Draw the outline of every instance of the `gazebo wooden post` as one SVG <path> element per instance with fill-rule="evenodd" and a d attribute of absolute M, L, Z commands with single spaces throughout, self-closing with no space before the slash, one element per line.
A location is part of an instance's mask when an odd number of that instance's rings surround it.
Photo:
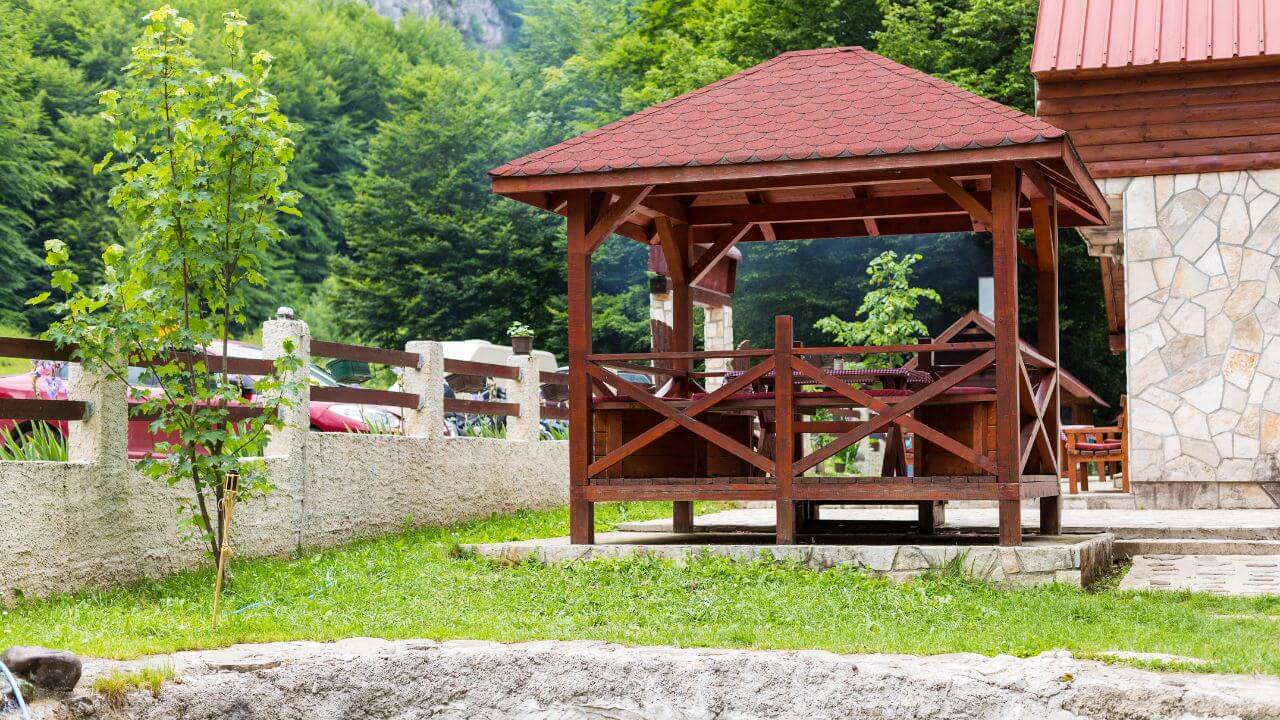
<path fill-rule="evenodd" d="M 674 223 L 662 216 L 655 223 L 671 280 L 671 295 L 673 308 L 670 350 L 677 352 L 689 352 L 693 350 L 693 305 L 691 293 L 689 272 L 691 264 L 691 235 L 689 225 L 682 223 Z M 680 533 L 693 532 L 693 501 L 673 501 L 673 531 Z M 688 397 L 691 389 L 689 377 L 685 375 L 675 377 L 672 397 Z M 693 365 L 689 359 L 677 359 L 672 362 L 672 368 L 678 372 L 688 373 Z"/>
<path fill-rule="evenodd" d="M 1057 206 L 1055 189 L 1051 187 L 1040 187 L 1031 200 L 1032 217 L 1035 236 L 1037 267 L 1037 317 L 1038 351 L 1057 366 L 1059 359 L 1058 268 Z M 1052 384 L 1047 406 L 1042 417 L 1051 450 L 1054 454 L 1052 472 L 1055 479 L 1060 476 L 1061 457 L 1056 456 L 1060 447 L 1061 420 L 1060 397 L 1061 385 L 1059 367 L 1052 370 L 1057 376 Z M 1061 530 L 1061 498 L 1055 494 L 1040 498 L 1040 534 L 1058 534 Z"/>
<path fill-rule="evenodd" d="M 774 456 L 775 470 L 776 544 L 794 544 L 796 540 L 796 524 L 797 516 L 793 494 L 794 453 L 793 410 L 792 406 L 794 387 L 792 362 L 793 342 L 793 321 L 791 316 L 775 316 L 775 343 L 774 347 L 775 369 L 775 449 Z"/>
<path fill-rule="evenodd" d="M 996 450 L 997 482 L 1000 488 L 999 513 L 999 541 L 1001 545 L 1021 545 L 1021 496 L 1018 484 L 1021 478 L 1021 417 L 1019 393 L 1017 238 L 1019 196 L 1018 170 L 1011 162 L 994 164 L 991 173 L 991 199 L 995 320 L 996 416 Z"/>
<path fill-rule="evenodd" d="M 586 241 L 591 219 L 590 192 L 580 191 L 569 194 L 567 212 L 567 295 L 570 422 L 569 426 L 570 474 L 570 540 L 572 544 L 594 544 L 594 505 L 585 498 L 592 452 L 592 398 L 591 381 L 587 369 L 587 357 L 591 352 L 591 249 Z"/>

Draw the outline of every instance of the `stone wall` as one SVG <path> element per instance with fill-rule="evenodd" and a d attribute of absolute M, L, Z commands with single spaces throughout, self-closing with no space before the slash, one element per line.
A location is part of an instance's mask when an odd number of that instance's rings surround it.
<path fill-rule="evenodd" d="M 694 304 L 695 318 L 698 311 L 702 311 L 703 323 L 703 334 L 701 349 L 705 351 L 734 349 L 733 314 L 733 306 L 706 306 Z M 669 291 L 650 294 L 650 314 L 651 320 L 663 323 L 669 327 L 673 327 L 674 317 L 673 294 Z M 731 370 L 731 358 L 713 358 L 705 361 L 706 372 L 725 372 Z M 719 378 L 706 378 L 704 383 L 708 391 L 718 388 L 723 381 Z M 699 346 L 695 337 L 695 350 Z"/>
<path fill-rule="evenodd" d="M 1123 197 L 1128 383 L 1131 480 L 1140 506 L 1178 508 L 1227 507 L 1275 507 L 1280 503 L 1280 308 L 1280 170 L 1108 179 L 1099 183 L 1105 195 Z"/>
<path fill-rule="evenodd" d="M 399 531 L 407 525 L 446 524 L 529 508 L 551 508 L 568 503 L 568 443 L 537 440 L 537 372 L 527 356 L 512 359 L 513 364 L 527 364 L 534 372 L 523 373 L 513 398 L 521 403 L 521 416 L 509 420 L 509 439 L 443 438 L 442 357 L 438 343 L 411 343 L 408 349 L 425 355 L 423 368 L 406 372 L 406 390 L 424 395 L 423 408 L 406 410 L 406 436 L 311 432 L 307 428 L 306 398 L 293 410 L 295 425 L 273 435 L 265 461 L 273 492 L 237 506 L 233 538 L 238 556 L 286 555 L 303 548 L 329 546 L 363 537 Z M 86 377 L 75 366 L 71 379 L 71 393 L 90 402 L 94 410 L 88 422 L 72 424 L 68 446 L 72 462 L 0 462 L 0 605 L 19 596 L 39 596 L 172 573 L 204 562 L 204 546 L 181 538 L 176 508 L 191 495 L 187 484 L 172 487 L 145 477 L 125 455 L 125 388 L 108 381 Z M 305 353 L 305 324 L 275 320 L 263 330 L 267 353 L 291 336 Z"/>

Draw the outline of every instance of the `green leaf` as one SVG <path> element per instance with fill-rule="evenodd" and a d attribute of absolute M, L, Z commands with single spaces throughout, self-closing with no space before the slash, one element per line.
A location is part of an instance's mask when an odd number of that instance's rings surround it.
<path fill-rule="evenodd" d="M 104 168 L 108 165 L 113 157 L 113 151 L 108 151 L 101 160 L 93 165 L 92 169 L 92 173 L 96 175 L 100 174 Z"/>

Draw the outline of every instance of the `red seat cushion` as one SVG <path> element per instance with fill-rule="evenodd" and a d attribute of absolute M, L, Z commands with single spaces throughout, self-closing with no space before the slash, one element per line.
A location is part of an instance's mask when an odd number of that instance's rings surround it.
<path fill-rule="evenodd" d="M 1122 448 L 1122 443 L 1118 439 L 1113 441 L 1093 442 L 1080 442 L 1076 444 L 1075 449 L 1083 451 L 1088 451 L 1092 452 L 1118 450 Z"/>

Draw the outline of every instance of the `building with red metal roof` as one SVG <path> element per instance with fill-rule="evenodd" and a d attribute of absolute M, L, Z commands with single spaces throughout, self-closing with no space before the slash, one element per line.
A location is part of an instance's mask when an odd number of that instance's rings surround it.
<path fill-rule="evenodd" d="M 1209 61 L 1236 61 L 1240 63 L 1280 54 L 1280 5 L 1271 0 L 1041 0 L 1031 67 L 1034 74 L 1176 65 Z"/>
<path fill-rule="evenodd" d="M 1275 0 L 1042 0 L 1030 68 L 1037 79 L 1037 116 L 1067 131 L 1112 208 L 1109 227 L 1081 229 L 1092 254 L 1100 257 L 1109 324 L 1114 349 L 1127 349 L 1131 481 L 1141 507 L 1280 507 L 1280 232 L 1280 3 Z"/>

